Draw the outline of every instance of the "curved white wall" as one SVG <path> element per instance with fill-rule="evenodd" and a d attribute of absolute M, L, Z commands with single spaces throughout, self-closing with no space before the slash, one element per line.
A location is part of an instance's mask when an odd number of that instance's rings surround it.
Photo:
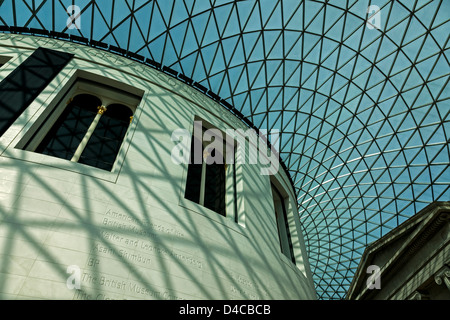
<path fill-rule="evenodd" d="M 259 165 L 242 165 L 238 182 L 238 201 L 239 223 L 228 217 L 220 216 L 184 199 L 186 166 L 171 162 L 172 132 L 180 127 L 191 130 L 195 115 L 201 117 L 220 129 L 235 128 L 247 129 L 242 123 L 218 104 L 189 86 L 145 65 L 102 51 L 72 43 L 43 38 L 0 34 L 0 56 L 12 57 L 0 70 L 0 81 L 29 56 L 36 47 L 42 47 L 75 53 L 75 58 L 30 106 L 27 110 L 0 139 L 0 299 L 291 299 L 312 299 L 316 297 L 296 210 L 295 196 L 282 169 L 275 178 L 289 196 L 290 225 L 293 229 L 293 242 L 297 265 L 292 264 L 280 251 L 269 176 L 261 175 Z M 17 148 L 28 136 L 40 118 L 78 75 L 141 94 L 142 98 L 113 171 L 109 172 L 34 153 Z M 81 288 L 75 288 L 77 271 L 80 270 Z"/>

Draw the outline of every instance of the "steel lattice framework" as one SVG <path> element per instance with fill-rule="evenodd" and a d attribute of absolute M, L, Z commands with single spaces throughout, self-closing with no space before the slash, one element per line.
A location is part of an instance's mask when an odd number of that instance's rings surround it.
<path fill-rule="evenodd" d="M 450 199 L 449 141 L 450 133 L 449 47 L 450 1 L 375 0 L 371 1 L 337 0 L 327 1 L 271 0 L 230 1 L 226 0 L 107 0 L 0 0 L 0 30 L 4 32 L 29 33 L 40 36 L 60 38 L 106 49 L 138 59 L 179 77 L 192 79 L 204 89 L 261 129 L 282 131 L 280 155 L 291 176 L 298 198 L 299 212 L 318 294 L 321 299 L 340 299 L 344 298 L 365 247 L 391 230 L 433 201 Z M 80 19 L 70 26 L 72 11 L 67 8 L 73 4 L 80 8 Z M 375 4 L 380 10 L 371 11 Z"/>

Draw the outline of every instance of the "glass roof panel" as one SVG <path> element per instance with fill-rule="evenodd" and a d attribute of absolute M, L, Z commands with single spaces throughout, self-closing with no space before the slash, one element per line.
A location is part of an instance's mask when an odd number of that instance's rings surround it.
<path fill-rule="evenodd" d="M 0 0 L 0 24 L 5 32 L 27 32 L 13 27 L 34 28 L 80 36 L 142 55 L 186 75 L 215 93 L 232 105 L 259 128 L 282 131 L 280 155 L 290 174 L 298 197 L 299 213 L 319 298 L 326 299 L 341 299 L 345 297 L 360 258 L 366 246 L 391 230 L 431 202 L 450 199 L 449 138 L 450 134 L 449 45 L 450 15 L 450 1 L 423 1 L 395 0 L 332 1 L 266 0 L 262 1 L 136 0 Z M 72 22 L 69 17 L 79 9 L 80 19 Z"/>

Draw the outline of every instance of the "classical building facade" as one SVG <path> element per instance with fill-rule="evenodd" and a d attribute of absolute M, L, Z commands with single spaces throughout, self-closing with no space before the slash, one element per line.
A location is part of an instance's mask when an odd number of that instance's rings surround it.
<path fill-rule="evenodd" d="M 350 288 L 348 299 L 359 300 L 450 300 L 450 202 L 435 202 L 425 208 L 415 216 L 372 244 L 366 249 L 355 277 Z"/>

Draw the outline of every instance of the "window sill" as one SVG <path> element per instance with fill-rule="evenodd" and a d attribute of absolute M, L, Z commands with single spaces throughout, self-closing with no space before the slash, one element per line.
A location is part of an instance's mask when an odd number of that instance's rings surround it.
<path fill-rule="evenodd" d="M 41 165 L 51 167 L 57 169 L 68 171 L 92 177 L 113 183 L 116 182 L 120 171 L 116 169 L 112 172 L 89 166 L 78 163 L 72 162 L 68 160 L 58 158 L 23 150 L 17 149 L 9 148 L 0 156 L 4 157 L 22 161 L 35 163 Z"/>
<path fill-rule="evenodd" d="M 219 214 L 218 213 L 189 200 L 181 196 L 179 202 L 179 206 L 215 222 L 216 223 L 223 225 L 228 228 L 243 236 L 248 238 L 245 232 L 246 228 L 239 224 L 229 217 L 225 217 Z"/>

